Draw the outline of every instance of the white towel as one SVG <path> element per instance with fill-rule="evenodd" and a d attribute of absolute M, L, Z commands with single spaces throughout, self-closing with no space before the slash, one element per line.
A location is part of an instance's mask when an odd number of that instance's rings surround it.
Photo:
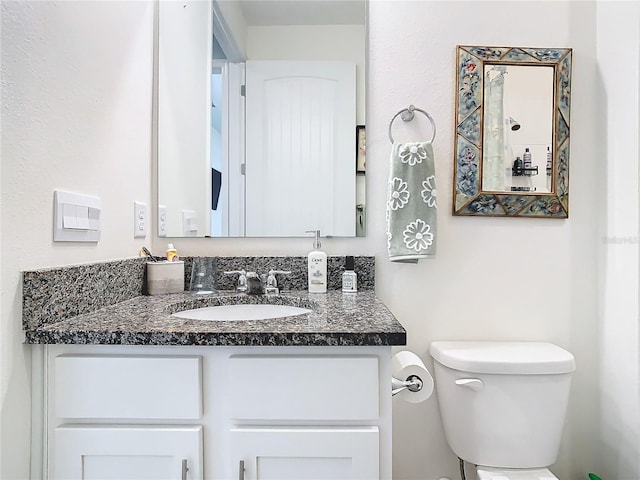
<path fill-rule="evenodd" d="M 431 142 L 416 142 L 414 143 L 394 143 L 392 147 L 387 205 L 387 231 L 389 260 L 395 262 L 416 263 L 419 259 L 435 257 L 436 249 L 436 210 L 437 212 L 434 156 Z"/>

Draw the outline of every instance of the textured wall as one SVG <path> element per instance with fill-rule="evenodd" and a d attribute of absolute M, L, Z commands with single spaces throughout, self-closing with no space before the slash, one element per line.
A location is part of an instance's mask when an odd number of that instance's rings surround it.
<path fill-rule="evenodd" d="M 600 148 L 606 161 L 600 166 L 607 193 L 601 202 L 602 215 L 602 243 L 600 253 L 600 278 L 601 292 L 599 336 L 600 371 L 599 384 L 601 405 L 599 449 L 603 454 L 604 464 L 600 473 L 603 478 L 630 479 L 640 478 L 640 343 L 638 323 L 639 319 L 639 198 L 638 194 L 640 153 L 640 1 L 630 2 L 601 2 L 598 7 L 598 70 L 600 87 L 608 93 L 598 97 L 601 128 L 599 134 Z M 613 55 L 619 49 L 624 50 L 625 55 Z"/>
<path fill-rule="evenodd" d="M 368 237 L 322 241 L 328 255 L 376 255 L 376 291 L 408 330 L 408 346 L 430 363 L 427 351 L 430 341 L 446 339 L 526 339 L 554 341 L 575 353 L 578 367 L 573 385 L 568 423 L 556 472 L 560 478 L 585 479 L 585 472 L 602 470 L 599 434 L 599 327 L 599 301 L 607 287 L 615 291 L 621 280 L 600 278 L 597 263 L 606 187 L 600 179 L 622 168 L 613 163 L 603 168 L 602 128 L 615 124 L 621 107 L 602 120 L 604 98 L 614 90 L 637 89 L 637 79 L 624 85 L 614 79 L 605 87 L 597 80 L 595 2 L 472 2 L 373 0 L 370 4 L 368 123 Z M 21 345 L 19 270 L 129 256 L 144 242 L 131 239 L 131 200 L 150 200 L 152 9 L 151 3 L 2 3 L 2 306 L 0 324 L 2 371 L 2 479 L 25 479 L 28 472 L 29 408 L 29 350 Z M 574 47 L 572 126 L 571 214 L 569 220 L 455 218 L 450 215 L 453 147 L 454 45 L 475 44 Z M 387 130 L 390 117 L 410 103 L 429 110 L 439 126 L 435 146 L 440 197 L 438 259 L 413 265 L 391 265 L 385 258 L 384 212 L 389 150 Z M 415 406 L 394 400 L 394 479 L 432 480 L 444 475 L 457 479 L 457 463 L 442 436 L 436 397 Z M 52 190 L 57 187 L 97 194 L 105 204 L 103 240 L 97 245 L 55 245 L 51 242 Z M 311 249 L 311 239 L 191 239 L 175 242 L 183 255 L 303 255 Z M 635 441 L 637 430 L 623 428 L 625 417 L 612 405 L 605 410 L 610 478 L 617 478 L 615 466 L 633 456 L 618 460 L 615 448 L 630 437 Z M 606 340 L 606 373 L 615 369 L 617 339 L 636 338 L 637 320 L 629 319 Z M 427 127 L 418 123 L 393 130 L 398 138 L 421 139 Z M 625 385 L 616 382 L 613 396 L 625 396 Z M 164 251 L 167 240 L 154 238 L 155 251 Z M 636 359 L 638 344 L 631 340 L 637 351 L 618 357 L 625 361 Z M 616 322 L 615 310 L 606 321 Z M 637 290 L 631 295 L 637 305 Z"/>
<path fill-rule="evenodd" d="M 598 370 L 597 347 L 597 208 L 602 192 L 598 186 L 598 113 L 594 99 L 603 94 L 596 87 L 595 38 L 595 2 L 382 1 L 374 0 L 369 4 L 369 40 L 367 120 L 367 175 L 368 237 L 360 239 L 323 239 L 323 247 L 330 255 L 376 255 L 376 291 L 407 329 L 408 346 L 431 365 L 428 349 L 430 341 L 452 339 L 542 340 L 554 342 L 574 352 L 579 367 L 573 385 L 568 422 L 556 471 L 560 478 L 584 478 L 586 471 L 598 470 L 597 431 L 598 399 L 597 378 L 593 372 Z M 573 83 L 570 218 L 566 220 L 538 219 L 464 218 L 451 216 L 455 58 L 455 46 L 461 44 L 568 47 L 574 48 Z M 390 146 L 387 135 L 388 123 L 394 114 L 412 103 L 431 112 L 439 132 L 434 143 L 438 189 L 438 258 L 415 265 L 396 265 L 386 261 L 385 204 Z M 459 478 L 457 462 L 444 439 L 435 396 L 418 405 L 394 401 L 394 480 L 435 480 L 443 476 Z M 310 251 L 311 239 L 182 239 L 176 245 L 188 255 L 298 255 Z M 428 124 L 420 119 L 412 125 L 394 124 L 394 139 L 423 140 L 429 133 Z M 160 240 L 157 251 L 166 248 Z"/>
<path fill-rule="evenodd" d="M 116 2 L 2 2 L 2 180 L 1 224 L 2 236 L 2 278 L 0 332 L 2 417 L 0 478 L 11 480 L 29 479 L 30 388 L 30 348 L 22 345 L 20 270 L 134 256 L 144 241 L 133 238 L 133 200 L 151 202 L 151 166 L 153 26 L 153 4 L 149 2 Z M 102 199 L 102 239 L 98 244 L 52 243 L 53 192 L 56 188 L 96 195 Z"/>

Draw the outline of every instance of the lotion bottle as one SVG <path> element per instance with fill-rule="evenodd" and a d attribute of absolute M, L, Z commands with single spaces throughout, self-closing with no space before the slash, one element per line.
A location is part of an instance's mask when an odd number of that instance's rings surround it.
<path fill-rule="evenodd" d="M 307 233 L 314 233 L 315 237 L 312 251 L 308 255 L 308 289 L 309 293 L 326 293 L 327 289 L 327 257 L 326 253 L 320 250 L 321 246 L 320 237 L 320 230 L 316 230 L 314 231 L 307 231 Z"/>

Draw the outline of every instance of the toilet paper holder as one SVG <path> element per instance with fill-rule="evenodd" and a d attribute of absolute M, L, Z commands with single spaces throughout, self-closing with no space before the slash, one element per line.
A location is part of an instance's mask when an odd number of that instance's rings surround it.
<path fill-rule="evenodd" d="M 415 375 L 409 375 L 406 380 L 401 380 L 396 378 L 392 376 L 392 396 L 396 395 L 404 390 L 408 390 L 412 392 L 419 392 L 423 387 L 423 381 L 419 376 Z"/>

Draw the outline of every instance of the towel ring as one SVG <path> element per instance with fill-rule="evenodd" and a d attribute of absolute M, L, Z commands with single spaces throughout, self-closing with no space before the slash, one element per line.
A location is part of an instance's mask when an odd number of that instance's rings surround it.
<path fill-rule="evenodd" d="M 392 134 L 392 126 L 395 119 L 399 116 L 401 116 L 401 118 L 404 122 L 408 122 L 414 120 L 414 111 L 417 111 L 425 115 L 428 119 L 430 121 L 433 133 L 432 137 L 429 141 L 430 144 L 434 141 L 436 134 L 436 126 L 435 122 L 429 113 L 422 109 L 418 108 L 411 104 L 409 107 L 401 110 L 393 116 L 390 122 L 388 131 L 389 139 L 393 145 L 394 141 Z"/>

